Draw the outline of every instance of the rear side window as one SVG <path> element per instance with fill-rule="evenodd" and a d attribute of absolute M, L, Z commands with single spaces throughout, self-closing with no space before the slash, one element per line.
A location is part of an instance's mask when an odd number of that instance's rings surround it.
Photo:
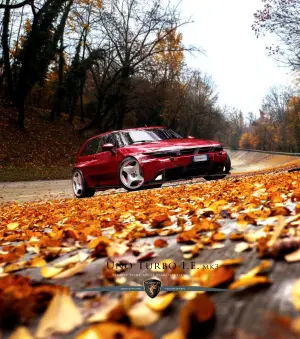
<path fill-rule="evenodd" d="M 95 138 L 90 141 L 85 145 L 84 149 L 80 155 L 80 156 L 84 156 L 96 154 L 98 151 L 99 146 L 100 138 Z"/>

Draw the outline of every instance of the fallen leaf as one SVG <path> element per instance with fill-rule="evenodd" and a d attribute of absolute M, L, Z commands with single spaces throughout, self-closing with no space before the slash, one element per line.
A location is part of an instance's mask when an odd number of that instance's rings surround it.
<path fill-rule="evenodd" d="M 30 332 L 27 328 L 22 326 L 15 329 L 15 331 L 11 334 L 10 339 L 34 339 Z"/>
<path fill-rule="evenodd" d="M 271 212 L 271 216 L 289 216 L 291 213 L 291 211 L 287 208 L 283 206 L 277 206 L 279 207 L 272 208 Z"/>
<path fill-rule="evenodd" d="M 18 228 L 19 227 L 19 223 L 17 222 L 12 222 L 14 223 L 9 223 L 7 226 L 8 230 L 14 230 Z"/>
<path fill-rule="evenodd" d="M 109 238 L 102 236 L 99 237 L 90 241 L 88 245 L 89 250 L 90 249 L 93 249 L 97 247 L 99 244 L 100 243 L 104 242 L 105 243 L 108 245 L 109 245 L 111 241 L 110 242 Z"/>
<path fill-rule="evenodd" d="M 146 297 L 146 305 L 150 307 L 153 311 L 163 311 L 171 304 L 175 297 L 175 293 L 165 293 L 167 294 L 163 294 L 154 298 Z"/>
<path fill-rule="evenodd" d="M 51 278 L 57 275 L 65 269 L 63 267 L 45 266 L 41 268 L 41 275 L 45 278 Z"/>
<path fill-rule="evenodd" d="M 161 339 L 186 339 L 186 337 L 181 329 L 182 328 L 178 328 L 174 330 L 174 331 L 167 333 L 161 337 L 163 338 Z"/>
<path fill-rule="evenodd" d="M 292 290 L 292 300 L 294 307 L 297 311 L 300 311 L 300 279 L 297 279 L 294 284 Z"/>
<path fill-rule="evenodd" d="M 120 307 L 120 301 L 116 299 L 109 299 L 104 303 L 100 306 L 99 310 L 96 310 L 96 312 L 88 318 L 87 322 L 90 323 L 100 322 L 109 321 L 113 320 L 112 318 L 113 314 L 117 312 Z M 114 320 L 118 320 L 119 319 L 114 319 Z"/>
<path fill-rule="evenodd" d="M 154 242 L 154 246 L 157 248 L 161 248 L 166 247 L 168 246 L 168 242 L 166 240 L 162 239 L 156 239 Z"/>
<path fill-rule="evenodd" d="M 298 337 L 300 336 L 300 317 L 296 317 L 298 318 L 293 319 L 291 324 L 291 328 L 293 332 L 294 333 L 299 336 Z"/>
<path fill-rule="evenodd" d="M 274 232 L 271 239 L 270 240 L 267 245 L 270 247 L 274 245 L 276 241 L 280 236 L 285 226 L 286 225 L 285 220 L 281 214 L 278 219 L 278 223 L 276 225 L 274 229 Z"/>
<path fill-rule="evenodd" d="M 234 290 L 240 288 L 246 288 L 251 287 L 257 285 L 266 285 L 271 284 L 271 282 L 267 277 L 263 276 L 256 276 L 252 277 L 246 278 L 236 280 L 236 281 L 229 285 L 229 289 Z"/>
<path fill-rule="evenodd" d="M 292 252 L 295 250 L 299 249 L 300 245 L 300 237 L 289 237 L 291 238 L 286 238 L 277 240 L 271 247 L 262 249 L 261 254 L 262 256 L 266 255 L 271 257 L 278 258 L 285 254 Z"/>
<path fill-rule="evenodd" d="M 120 324 L 111 322 L 106 322 L 108 323 L 98 324 L 94 325 L 80 332 L 76 337 L 76 339 L 133 339 L 154 339 L 152 334 L 143 330 L 138 329 Z"/>
<path fill-rule="evenodd" d="M 61 272 L 54 276 L 53 275 L 53 279 L 63 279 L 71 277 L 77 274 L 81 273 L 88 263 L 78 263 L 73 266 Z"/>
<path fill-rule="evenodd" d="M 121 299 L 121 303 L 126 312 L 128 310 L 138 301 L 139 296 L 139 292 L 137 291 L 128 291 L 130 292 L 123 293 Z"/>
<path fill-rule="evenodd" d="M 31 259 L 26 263 L 27 268 L 28 267 L 42 267 L 46 265 L 47 264 L 45 260 L 43 258 L 37 257 L 35 257 Z"/>
<path fill-rule="evenodd" d="M 285 257 L 284 257 L 287 262 L 295 262 L 300 261 L 300 249 L 297 250 L 289 254 L 285 255 Z"/>
<path fill-rule="evenodd" d="M 241 264 L 244 261 L 243 258 L 235 258 L 233 259 L 217 260 L 212 263 L 215 264 L 219 266 L 232 266 Z"/>
<path fill-rule="evenodd" d="M 215 312 L 215 308 L 213 303 L 211 299 L 205 294 L 200 294 L 193 299 L 185 303 L 180 312 L 179 322 L 179 326 L 181 330 L 184 335 L 188 335 L 191 331 L 193 326 L 197 327 L 197 331 L 201 331 L 199 326 L 204 323 L 212 319 L 213 319 Z"/>
<path fill-rule="evenodd" d="M 127 314 L 133 326 L 142 327 L 149 326 L 155 323 L 159 320 L 160 316 L 160 313 L 154 311 L 147 307 L 146 303 L 142 301 L 132 306 L 127 312 Z"/>
<path fill-rule="evenodd" d="M 269 271 L 272 266 L 272 262 L 268 260 L 263 260 L 255 267 L 248 272 L 240 276 L 239 279 L 245 279 L 249 278 L 249 279 L 264 271 Z"/>
<path fill-rule="evenodd" d="M 8 273 L 20 270 L 25 268 L 27 263 L 26 261 L 22 261 L 20 262 L 19 262 L 8 265 L 4 268 L 4 272 L 7 273 Z"/>
<path fill-rule="evenodd" d="M 46 311 L 39 322 L 37 330 L 35 336 L 37 338 L 47 338 L 56 333 L 64 334 L 68 333 L 72 331 L 79 326 L 83 324 L 83 317 L 75 304 L 69 294 L 69 290 L 65 289 L 56 294 L 51 301 Z"/>
<path fill-rule="evenodd" d="M 193 277 L 194 281 L 197 281 L 200 285 L 200 286 L 213 288 L 221 285 L 232 280 L 233 280 L 235 272 L 233 268 L 224 266 L 221 266 L 214 269 L 205 269 L 197 270 L 197 271 Z"/>
<path fill-rule="evenodd" d="M 245 251 L 251 248 L 248 243 L 244 242 L 239 242 L 241 243 L 236 244 L 235 249 L 234 247 L 235 252 L 240 253 Z"/>
<path fill-rule="evenodd" d="M 58 267 L 62 267 L 66 266 L 70 264 L 74 264 L 85 261 L 89 256 L 89 254 L 84 252 L 80 252 L 75 255 L 65 259 L 61 261 L 54 264 L 53 265 L 53 266 Z"/>

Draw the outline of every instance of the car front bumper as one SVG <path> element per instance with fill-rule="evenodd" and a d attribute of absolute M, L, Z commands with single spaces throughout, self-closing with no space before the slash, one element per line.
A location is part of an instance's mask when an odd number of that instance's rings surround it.
<path fill-rule="evenodd" d="M 205 175 L 222 173 L 227 159 L 227 153 L 223 151 L 219 152 L 213 152 L 207 154 L 209 160 L 196 162 L 193 161 L 193 155 L 188 155 L 169 157 L 171 156 L 156 158 L 152 156 L 145 156 L 140 158 L 139 162 L 142 168 L 145 181 L 145 183 L 160 182 L 183 179 Z"/>

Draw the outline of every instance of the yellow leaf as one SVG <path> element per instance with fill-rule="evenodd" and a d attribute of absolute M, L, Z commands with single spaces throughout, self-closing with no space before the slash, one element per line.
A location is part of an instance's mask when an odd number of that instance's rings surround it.
<path fill-rule="evenodd" d="M 77 263 L 72 267 L 54 276 L 53 279 L 62 279 L 71 277 L 77 274 L 82 272 L 82 270 L 86 267 L 87 263 Z"/>
<path fill-rule="evenodd" d="M 115 299 L 111 300 L 109 300 L 109 302 L 101 306 L 98 311 L 88 318 L 88 323 L 92 323 L 99 322 L 108 321 L 111 313 L 118 308 L 120 304 L 119 300 Z"/>
<path fill-rule="evenodd" d="M 186 336 L 185 335 L 181 329 L 182 328 L 178 328 L 173 331 L 165 334 L 166 335 L 163 335 L 162 339 L 186 339 Z"/>
<path fill-rule="evenodd" d="M 8 229 L 10 230 L 14 230 L 18 228 L 19 227 L 19 223 L 17 222 L 12 222 L 14 223 L 9 223 L 7 226 Z"/>
<path fill-rule="evenodd" d="M 167 293 L 163 295 L 162 295 L 152 299 L 153 298 L 147 297 L 146 302 L 147 306 L 149 306 L 152 310 L 157 311 L 162 311 L 166 309 L 172 302 L 175 296 L 175 293 Z"/>
<path fill-rule="evenodd" d="M 107 237 L 101 236 L 97 238 L 90 241 L 88 245 L 88 249 L 94 249 L 100 242 L 104 242 L 108 244 L 110 244 L 110 240 Z"/>
<path fill-rule="evenodd" d="M 84 252 L 80 252 L 75 255 L 63 260 L 59 262 L 54 264 L 55 267 L 61 267 L 66 266 L 70 264 L 74 264 L 76 263 L 85 261 L 88 258 L 89 254 Z"/>
<path fill-rule="evenodd" d="M 51 301 L 47 309 L 39 323 L 35 336 L 37 338 L 49 338 L 52 334 L 56 333 L 60 333 L 64 334 L 68 333 L 72 331 L 79 326 L 83 324 L 83 317 L 80 312 L 80 311 L 71 298 L 67 289 L 65 289 L 56 294 Z"/>
<path fill-rule="evenodd" d="M 297 311 L 300 311 L 300 279 L 297 279 L 293 286 L 292 293 L 292 301 L 294 306 Z"/>
<path fill-rule="evenodd" d="M 55 276 L 61 272 L 63 271 L 63 267 L 57 267 L 49 266 L 45 266 L 41 268 L 41 275 L 45 278 L 51 278 Z"/>
<path fill-rule="evenodd" d="M 17 329 L 11 334 L 10 339 L 33 339 L 33 337 L 27 328 L 22 326 L 22 327 L 15 328 Z"/>
<path fill-rule="evenodd" d="M 160 316 L 160 313 L 154 311 L 147 307 L 145 303 L 144 302 L 140 302 L 136 304 L 127 312 L 127 313 L 130 320 L 133 325 L 138 327 L 142 327 L 151 325 L 159 320 Z"/>
<path fill-rule="evenodd" d="M 37 257 L 36 257 L 32 258 L 32 259 L 28 261 L 26 266 L 29 267 L 42 267 L 46 265 L 47 264 L 45 260 L 43 258 Z"/>

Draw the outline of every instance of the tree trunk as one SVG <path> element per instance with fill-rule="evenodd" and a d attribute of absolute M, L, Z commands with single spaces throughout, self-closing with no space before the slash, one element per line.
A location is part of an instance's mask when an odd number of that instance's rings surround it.
<path fill-rule="evenodd" d="M 75 111 L 78 99 L 78 95 L 77 93 L 73 95 L 71 100 L 70 103 L 71 103 L 69 111 L 69 115 L 68 122 L 72 123 L 73 121 Z"/>
<path fill-rule="evenodd" d="M 63 34 L 60 40 L 59 61 L 58 83 L 58 85 L 55 95 L 54 93 L 54 98 L 52 110 L 50 114 L 50 119 L 51 121 L 55 121 L 56 117 L 60 115 L 61 111 L 61 105 L 63 101 L 64 97 L 64 90 L 63 86 L 64 76 L 64 66 L 65 62 L 63 53 L 64 49 L 63 43 L 64 45 Z"/>
<path fill-rule="evenodd" d="M 12 69 L 13 77 L 13 83 L 16 84 L 17 78 L 16 61 L 17 56 L 19 48 L 19 43 L 21 31 L 23 23 L 24 9 L 24 7 L 22 7 L 21 16 L 16 40 L 16 44 L 14 56 Z"/>
<path fill-rule="evenodd" d="M 82 78 L 80 82 L 80 98 L 81 116 L 81 122 L 84 122 L 84 113 L 83 96 L 84 84 L 85 82 L 83 78 Z M 86 45 L 88 33 L 88 28 L 85 28 L 84 30 L 83 43 L 83 48 L 82 59 L 84 62 L 85 58 Z M 91 11 L 88 12 L 88 16 L 87 25 L 89 25 L 89 24 L 91 12 Z"/>
<path fill-rule="evenodd" d="M 9 49 L 9 29 L 10 13 L 10 9 L 6 8 L 4 12 L 3 21 L 2 43 L 3 56 L 4 64 L 4 76 L 6 81 L 7 87 L 7 93 L 10 100 L 13 100 L 14 94 L 12 75 L 10 62 Z M 6 0 L 6 5 L 9 5 L 9 0 Z"/>
<path fill-rule="evenodd" d="M 123 126 L 124 119 L 126 114 L 127 108 L 128 95 L 130 82 L 129 73 L 129 67 L 124 67 L 124 69 L 121 76 L 119 90 L 120 96 L 119 103 L 118 118 L 117 116 L 116 128 L 120 130 Z"/>
<path fill-rule="evenodd" d="M 85 81 L 81 80 L 80 89 L 80 99 L 81 115 L 81 122 L 84 122 L 85 121 L 84 116 L 85 115 L 84 112 L 83 97 L 84 82 Z"/>

